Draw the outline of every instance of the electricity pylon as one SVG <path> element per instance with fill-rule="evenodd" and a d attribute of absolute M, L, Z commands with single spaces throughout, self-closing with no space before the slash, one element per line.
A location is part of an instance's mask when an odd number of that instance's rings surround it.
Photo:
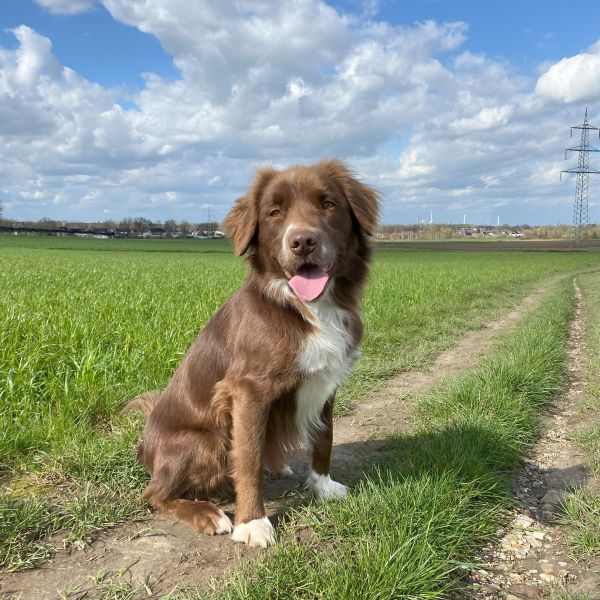
<path fill-rule="evenodd" d="M 579 248 L 582 244 L 585 226 L 589 225 L 588 202 L 589 173 L 600 173 L 600 171 L 589 167 L 589 152 L 599 152 L 600 150 L 594 147 L 589 145 L 589 130 L 598 130 L 600 138 L 600 129 L 589 124 L 587 118 L 588 108 L 586 107 L 583 124 L 571 127 L 571 138 L 573 133 L 573 129 L 581 129 L 581 137 L 580 146 L 565 149 L 565 159 L 566 161 L 568 151 L 579 152 L 577 168 L 568 169 L 561 171 L 561 178 L 563 173 L 577 173 L 575 200 L 573 219 L 574 232 L 573 239 L 573 245 Z"/>

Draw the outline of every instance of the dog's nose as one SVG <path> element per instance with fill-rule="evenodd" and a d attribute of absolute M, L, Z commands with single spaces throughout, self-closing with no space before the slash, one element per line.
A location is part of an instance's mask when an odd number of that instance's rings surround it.
<path fill-rule="evenodd" d="M 292 233 L 289 237 L 288 243 L 292 252 L 298 256 L 306 256 L 315 251 L 318 241 L 318 236 L 315 232 L 307 230 L 297 231 Z"/>

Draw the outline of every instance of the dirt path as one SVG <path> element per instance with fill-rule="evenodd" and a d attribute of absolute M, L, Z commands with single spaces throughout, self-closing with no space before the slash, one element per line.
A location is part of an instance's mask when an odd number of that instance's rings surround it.
<path fill-rule="evenodd" d="M 569 341 L 568 388 L 547 416 L 543 434 L 528 459 L 515 476 L 514 495 L 519 507 L 513 511 L 498 546 L 487 551 L 487 566 L 472 575 L 480 586 L 477 598 L 516 600 L 542 597 L 554 588 L 565 589 L 571 592 L 588 594 L 591 599 L 600 599 L 600 560 L 596 558 L 577 562 L 568 558 L 564 538 L 565 528 L 558 522 L 561 512 L 561 505 L 571 489 L 581 486 L 588 486 L 600 492 L 600 481 L 592 477 L 581 449 L 571 438 L 573 432 L 590 423 L 581 410 L 585 397 L 584 371 L 586 352 L 584 337 L 585 329 L 585 311 L 581 293 L 575 282 L 577 298 L 577 311 L 571 326 Z"/>
<path fill-rule="evenodd" d="M 155 516 L 144 523 L 117 527 L 101 534 L 84 549 L 59 550 L 53 559 L 45 562 L 37 569 L 13 574 L 0 575 L 0 594 L 5 597 L 29 600 L 64 598 L 80 599 L 98 597 L 113 590 L 132 593 L 126 597 L 161 597 L 178 585 L 186 587 L 205 585 L 211 577 L 224 574 L 245 559 L 262 555 L 262 551 L 234 544 L 228 536 L 200 537 L 185 526 L 166 518 Z M 377 442 L 384 439 L 389 432 L 407 429 L 409 420 L 406 396 L 418 394 L 438 384 L 444 379 L 473 368 L 479 358 L 492 346 L 494 333 L 511 327 L 540 300 L 553 280 L 548 281 L 527 297 L 501 320 L 487 323 L 482 329 L 465 334 L 454 347 L 439 354 L 427 372 L 405 372 L 389 380 L 367 400 L 356 406 L 352 416 L 337 418 L 334 429 L 334 447 L 332 461 L 332 475 L 345 482 L 357 475 L 365 459 L 379 451 Z M 297 477 L 268 482 L 266 489 L 267 509 L 270 517 L 276 522 L 286 504 L 297 504 L 306 496 L 301 487 L 305 477 L 305 459 L 300 455 L 292 464 Z M 223 509 L 230 512 L 234 506 L 228 506 Z"/>

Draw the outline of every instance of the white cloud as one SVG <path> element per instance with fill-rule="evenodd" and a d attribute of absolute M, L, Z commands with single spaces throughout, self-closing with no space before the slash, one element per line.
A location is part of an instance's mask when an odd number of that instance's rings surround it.
<path fill-rule="evenodd" d="M 19 194 L 22 198 L 39 200 L 43 198 L 44 198 L 45 195 L 43 191 L 39 190 L 31 191 L 23 190 L 19 192 Z"/>
<path fill-rule="evenodd" d="M 39 81 L 43 74 L 55 75 L 59 67 L 51 52 L 52 45 L 49 39 L 38 35 L 29 27 L 23 25 L 11 30 L 20 43 L 16 58 L 16 67 L 12 73 L 16 84 L 27 89 L 32 89 Z"/>
<path fill-rule="evenodd" d="M 531 173 L 530 179 L 532 183 L 537 184 L 553 185 L 560 180 L 561 169 L 565 168 L 558 163 L 549 162 L 548 164 L 537 166 Z"/>
<path fill-rule="evenodd" d="M 565 58 L 552 65 L 539 77 L 536 87 L 536 93 L 542 97 L 552 100 L 568 103 L 584 101 L 591 101 L 600 99 L 600 40 L 590 48 L 590 52 L 581 53 L 571 57 Z"/>
<path fill-rule="evenodd" d="M 58 14 L 64 14 L 69 15 L 87 11 L 91 9 L 96 2 L 96 0 L 34 0 L 42 7 L 51 12 Z"/>
<path fill-rule="evenodd" d="M 453 189 L 448 191 L 448 195 L 452 197 L 458 197 L 467 196 L 473 194 L 474 189 L 473 186 L 466 186 L 468 187 L 457 189 Z"/>
<path fill-rule="evenodd" d="M 398 172 L 399 178 L 404 179 L 421 178 L 431 173 L 434 168 L 431 163 L 430 157 L 426 156 L 424 152 L 420 152 L 416 149 L 410 149 L 402 154 L 400 158 L 400 166 Z"/>
<path fill-rule="evenodd" d="M 513 111 L 513 106 L 503 105 L 505 106 L 499 106 L 483 108 L 474 116 L 459 119 L 451 123 L 450 127 L 460 133 L 481 130 L 485 130 L 506 125 Z"/>
<path fill-rule="evenodd" d="M 93 204 L 97 203 L 101 196 L 100 189 L 92 189 L 87 192 L 81 199 L 81 204 Z"/>

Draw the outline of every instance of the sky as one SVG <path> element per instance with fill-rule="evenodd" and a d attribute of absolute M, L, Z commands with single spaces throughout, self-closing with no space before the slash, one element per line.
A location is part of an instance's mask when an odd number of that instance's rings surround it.
<path fill-rule="evenodd" d="M 576 166 L 576 152 L 565 161 L 565 148 L 579 145 L 578 131 L 570 138 L 570 126 L 581 124 L 587 105 L 591 124 L 600 125 L 600 1 L 581 0 L 574 6 L 554 0 L 331 0 L 0 0 L 0 198 L 6 219 L 100 221 L 142 216 L 154 221 L 223 219 L 234 200 L 245 192 L 257 167 L 268 163 L 278 168 L 334 156 L 346 160 L 360 178 L 381 191 L 383 223 L 414 223 L 420 217 L 438 223 L 570 224 L 575 192 L 575 175 L 560 176 L 560 170 Z M 600 175 L 590 177 L 590 220 L 600 223 Z M 600 169 L 600 155 L 591 162 Z"/>

